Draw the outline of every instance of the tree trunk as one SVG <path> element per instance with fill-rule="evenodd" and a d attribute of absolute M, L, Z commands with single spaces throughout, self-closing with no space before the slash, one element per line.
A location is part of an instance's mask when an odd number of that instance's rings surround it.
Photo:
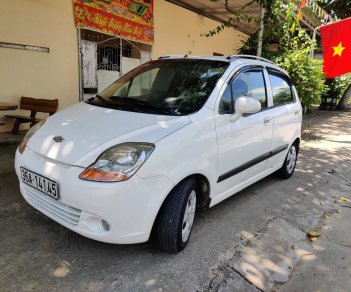
<path fill-rule="evenodd" d="M 343 94 L 342 98 L 340 100 L 337 105 L 337 110 L 345 111 L 346 110 L 350 109 L 348 105 L 349 100 L 351 96 L 351 83 L 347 88 Z"/>

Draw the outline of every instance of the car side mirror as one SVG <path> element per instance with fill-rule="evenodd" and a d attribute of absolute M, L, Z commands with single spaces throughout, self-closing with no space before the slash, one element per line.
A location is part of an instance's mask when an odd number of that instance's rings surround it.
<path fill-rule="evenodd" d="M 238 98 L 235 101 L 235 113 L 231 116 L 230 121 L 233 122 L 239 119 L 243 114 L 256 113 L 260 111 L 261 109 L 261 104 L 257 99 L 250 97 L 243 96 Z"/>

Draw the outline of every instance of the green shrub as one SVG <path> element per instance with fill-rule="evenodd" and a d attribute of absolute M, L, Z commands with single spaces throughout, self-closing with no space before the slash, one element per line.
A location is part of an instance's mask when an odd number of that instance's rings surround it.
<path fill-rule="evenodd" d="M 343 75 L 339 77 L 335 78 L 337 86 L 339 91 L 338 100 L 340 99 L 347 88 L 351 83 L 351 73 L 349 73 L 344 75 Z M 351 100 L 351 98 L 349 101 L 350 104 Z"/>
<path fill-rule="evenodd" d="M 301 102 L 308 108 L 312 105 L 316 104 L 320 104 L 321 100 L 321 96 L 323 95 L 327 88 L 324 84 L 324 74 L 322 71 L 322 61 L 313 59 L 310 58 L 308 54 L 306 54 L 305 50 L 299 51 L 300 50 L 296 51 L 283 54 L 276 59 L 277 64 L 286 70 L 289 74 L 296 88 L 300 98 Z"/>

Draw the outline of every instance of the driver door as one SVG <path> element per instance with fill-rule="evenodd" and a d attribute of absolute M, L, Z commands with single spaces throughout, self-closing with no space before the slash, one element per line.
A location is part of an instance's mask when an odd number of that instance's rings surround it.
<path fill-rule="evenodd" d="M 237 73 L 228 84 L 220 100 L 218 107 L 218 112 L 215 117 L 218 151 L 217 182 L 215 194 L 222 196 L 221 200 L 232 195 L 235 188 L 264 172 L 271 148 L 273 128 L 273 118 L 269 107 L 272 103 L 268 99 L 264 71 L 264 67 L 256 67 L 246 68 Z M 235 122 L 231 122 L 230 119 L 235 110 L 234 108 L 235 100 L 241 96 L 247 96 L 255 98 L 261 102 L 261 111 L 253 114 L 245 114 Z"/>

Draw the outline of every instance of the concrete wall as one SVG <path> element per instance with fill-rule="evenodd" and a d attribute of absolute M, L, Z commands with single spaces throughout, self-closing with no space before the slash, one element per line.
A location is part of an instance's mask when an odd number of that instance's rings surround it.
<path fill-rule="evenodd" d="M 218 35 L 211 37 L 203 37 L 199 35 L 217 27 L 219 23 L 173 4 L 162 0 L 154 0 L 154 28 L 155 42 L 152 51 L 152 58 L 157 59 L 160 55 L 179 54 L 203 55 L 212 56 L 214 52 L 226 55 L 234 54 L 242 45 L 241 40 L 246 39 L 246 35 L 232 28 L 227 28 Z"/>
<path fill-rule="evenodd" d="M 27 96 L 39 98 L 59 99 L 59 107 L 63 108 L 79 101 L 79 83 L 77 35 L 73 20 L 72 0 L 1 0 L 0 19 L 0 42 L 14 43 L 35 46 L 46 47 L 50 48 L 50 53 L 4 48 L 0 48 L 0 102 L 12 102 L 18 104 L 21 96 Z M 0 126 L 0 131 L 11 129 L 12 121 L 6 120 L 7 124 L 11 125 Z M 0 118 L 6 113 L 12 113 L 1 111 Z"/>

